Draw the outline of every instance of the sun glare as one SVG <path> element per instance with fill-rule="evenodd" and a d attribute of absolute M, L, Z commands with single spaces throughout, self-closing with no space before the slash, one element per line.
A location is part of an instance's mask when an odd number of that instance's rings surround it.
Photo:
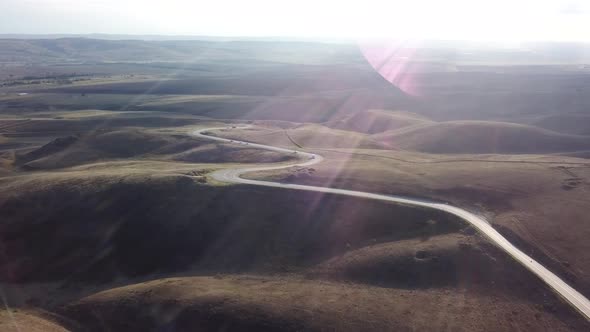
<path fill-rule="evenodd" d="M 493 0 L 449 0 L 445 1 L 425 0 L 408 1 L 404 0 L 325 1 L 303 0 L 292 2 L 269 0 L 238 1 L 234 0 L 198 1 L 179 0 L 159 1 L 129 0 L 125 1 L 105 0 L 81 1 L 63 0 L 4 0 L 5 4 L 0 17 L 0 29 L 18 30 L 22 33 L 60 33 L 76 31 L 80 33 L 157 34 L 229 36 L 273 36 L 346 39 L 389 38 L 519 41 L 529 40 L 588 41 L 590 28 L 589 6 L 585 1 L 541 0 Z M 23 13 L 27 13 L 30 20 L 23 19 Z"/>

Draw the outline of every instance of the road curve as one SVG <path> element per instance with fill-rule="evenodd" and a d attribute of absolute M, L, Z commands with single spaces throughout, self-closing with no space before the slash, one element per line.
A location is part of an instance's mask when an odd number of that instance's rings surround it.
<path fill-rule="evenodd" d="M 213 178 L 221 182 L 247 184 L 261 186 L 320 192 L 387 201 L 409 205 L 430 208 L 447 212 L 459 217 L 468 222 L 489 239 L 540 278 L 566 300 L 588 320 L 590 320 L 590 301 L 583 295 L 574 289 L 552 272 L 517 248 L 492 227 L 485 219 L 472 213 L 452 205 L 405 197 L 379 194 L 350 190 L 332 188 L 245 179 L 240 176 L 246 173 L 259 171 L 283 169 L 296 166 L 304 167 L 313 165 L 322 161 L 323 157 L 317 154 L 270 146 L 228 139 L 207 135 L 207 131 L 226 129 L 228 127 L 219 127 L 196 130 L 192 134 L 199 137 L 227 143 L 249 145 L 247 146 L 284 153 L 296 154 L 304 160 L 291 164 L 285 164 L 269 166 L 244 167 L 218 170 L 212 173 Z M 248 127 L 238 127 L 242 129 Z"/>

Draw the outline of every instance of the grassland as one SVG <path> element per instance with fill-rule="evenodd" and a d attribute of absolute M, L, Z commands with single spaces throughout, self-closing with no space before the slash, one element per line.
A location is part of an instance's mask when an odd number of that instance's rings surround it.
<path fill-rule="evenodd" d="M 5 331 L 20 331 L 43 332 L 68 332 L 72 330 L 63 327 L 63 325 L 70 325 L 61 318 L 49 313 L 36 311 L 25 311 L 8 309 L 8 310 L 0 310 L 0 330 Z"/>
<path fill-rule="evenodd" d="M 188 135 L 197 128 L 227 127 L 214 135 L 317 152 L 327 158 L 312 168 L 297 168 L 247 175 L 254 178 L 428 198 L 452 203 L 482 214 L 512 242 L 584 293 L 590 295 L 590 222 L 587 215 L 590 162 L 582 157 L 590 153 L 587 109 L 589 102 L 586 69 L 560 63 L 532 68 L 497 63 L 506 53 L 486 53 L 493 65 L 461 55 L 454 63 L 436 50 L 418 52 L 422 64 L 429 62 L 438 70 L 415 72 L 428 94 L 423 98 L 409 97 L 374 73 L 353 45 L 266 42 L 155 42 L 64 39 L 60 40 L 0 40 L 0 284 L 7 309 L 0 312 L 0 329 L 64 331 L 226 330 L 231 331 L 323 331 L 446 330 L 469 331 L 585 331 L 589 323 L 536 278 L 458 219 L 435 211 L 337 195 L 216 183 L 209 175 L 213 170 L 243 164 L 292 162 L 296 156 L 258 150 L 245 145 L 214 143 Z M 252 125 L 246 130 L 230 128 L 239 124 Z"/>
<path fill-rule="evenodd" d="M 498 315 L 511 317 L 509 322 L 495 327 L 501 330 L 520 328 L 576 329 L 584 326 L 584 321 L 526 271 L 459 221 L 437 212 L 331 195 L 242 187 L 220 187 L 198 184 L 197 178 L 183 174 L 182 169 L 155 174 L 147 167 L 130 168 L 111 165 L 88 172 L 78 167 L 65 172 L 15 177 L 2 183 L 2 191 L 15 193 L 2 202 L 5 254 L 1 277 L 5 285 L 40 285 L 35 292 L 11 292 L 7 303 L 23 302 L 56 312 L 91 330 L 109 329 L 136 331 L 174 326 L 178 329 L 204 325 L 214 327 L 226 324 L 236 330 L 258 328 L 270 330 L 299 329 L 321 330 L 327 326 L 355 329 L 372 321 L 367 330 L 393 329 L 402 326 L 426 331 L 421 306 L 428 297 L 434 308 L 459 296 L 464 300 L 441 310 L 440 327 L 451 323 L 459 329 L 484 329 L 491 321 L 482 319 L 482 307 Z M 458 319 L 464 310 L 473 311 L 474 315 Z M 195 278 L 190 275 L 218 276 Z M 219 303 L 234 303 L 228 307 Z"/>
<path fill-rule="evenodd" d="M 393 151 L 382 149 L 362 149 L 350 147 L 346 149 L 325 149 L 318 146 L 309 149 L 325 156 L 327 160 L 311 168 L 299 168 L 249 175 L 253 178 L 360 190 L 362 191 L 430 198 L 449 202 L 485 213 L 499 230 L 522 246 L 533 255 L 552 266 L 568 279 L 577 284 L 588 293 L 590 269 L 586 238 L 590 235 L 586 220 L 585 206 L 589 204 L 587 192 L 590 175 L 590 164 L 587 160 L 562 156 L 513 154 L 509 155 L 488 154 L 484 155 L 456 155 L 428 154 L 401 150 Z M 254 140 L 258 137 L 265 137 L 261 128 L 256 135 L 247 133 L 234 135 L 241 138 L 247 136 Z M 314 141 L 327 141 L 320 136 L 315 136 Z"/>
<path fill-rule="evenodd" d="M 449 319 L 439 321 L 441 328 L 451 323 L 459 329 L 485 329 L 491 322 L 481 318 L 481 308 L 510 319 L 505 325 L 494 325 L 499 331 L 518 328 L 583 329 L 584 324 L 565 304 L 509 258 L 475 234 L 467 225 L 440 213 L 358 199 L 274 189 L 207 185 L 207 173 L 227 162 L 261 162 L 265 154 L 245 147 L 219 146 L 185 135 L 190 127 L 150 128 L 117 127 L 54 140 L 44 145 L 15 153 L 9 175 L 0 180 L 2 192 L 8 193 L 1 202 L 6 250 L 1 277 L 6 286 L 16 288 L 41 283 L 33 292 L 10 292 L 9 303 L 25 303 L 56 312 L 93 331 L 107 328 L 128 330 L 205 325 L 215 328 L 224 322 L 235 330 L 260 329 L 319 329 L 336 324 L 344 329 L 355 329 L 374 317 L 368 330 L 390 329 L 398 326 L 427 330 L 421 323 L 420 303 L 427 298 L 450 302 L 460 292 L 465 300 L 461 305 L 438 312 Z M 288 145 L 314 133 L 333 137 L 314 136 L 304 140 L 328 158 L 314 169 L 300 169 L 254 176 L 284 181 L 435 198 L 477 207 L 494 217 L 495 226 L 515 231 L 521 244 L 550 258 L 557 256 L 539 243 L 530 241 L 505 218 L 523 215 L 523 208 L 532 203 L 518 201 L 532 192 L 556 195 L 551 184 L 541 192 L 537 178 L 554 169 L 553 182 L 572 172 L 572 164 L 560 169 L 558 162 L 585 163 L 581 159 L 545 156 L 469 156 L 475 160 L 461 160 L 451 156 L 389 150 L 383 147 L 368 149 L 353 148 L 360 141 L 373 142 L 360 133 L 343 135 L 343 131 L 317 125 L 267 122 L 248 130 L 230 129 L 216 132 L 220 135 L 246 136 L 253 141 L 280 138 L 276 145 Z M 294 298 L 308 298 L 311 285 L 323 294 L 349 294 L 335 308 L 323 299 L 306 309 L 323 314 L 300 315 L 301 307 L 291 305 Z M 583 276 L 574 269 L 584 266 L 584 256 L 570 257 L 568 262 L 549 259 L 543 261 L 572 274 L 565 276 L 579 287 L 585 287 Z M 584 231 L 575 234 L 558 227 L 538 233 L 566 236 L 569 243 L 583 248 Z M 244 278 L 260 289 L 260 298 L 255 298 L 242 287 Z M 388 294 L 377 309 L 369 306 L 369 294 Z M 144 304 L 142 291 L 159 293 L 160 282 L 167 285 L 161 297 L 152 297 Z M 403 320 L 388 318 L 388 308 L 405 312 Z M 132 317 L 144 317 L 138 325 L 123 320 L 119 313 Z M 459 319 L 461 310 L 472 310 L 478 306 L 472 317 Z M 71 154 L 86 152 L 93 158 L 77 160 Z M 567 183 L 573 187 L 562 191 L 573 194 L 582 183 Z M 348 148 L 320 148 L 334 141 Z M 171 300 L 177 292 L 188 295 L 184 300 Z M 199 287 L 212 289 L 215 295 L 203 295 Z M 537 228 L 544 220 L 523 219 L 522 224 L 535 221 Z M 232 307 L 217 306 L 218 301 L 235 303 Z M 241 159 L 233 151 L 244 151 L 249 158 Z M 146 308 L 163 305 L 167 309 L 161 312 Z M 183 160 L 187 153 L 204 159 Z M 501 188 L 491 188 L 490 179 L 502 178 L 494 184 Z M 483 168 L 476 165 L 494 163 L 494 167 Z M 523 187 L 513 189 L 518 179 Z M 456 187 L 467 180 L 470 186 Z M 221 276 L 196 278 L 192 275 Z M 219 126 L 213 122 L 199 125 Z"/>
<path fill-rule="evenodd" d="M 423 290 L 392 289 L 290 278 L 269 278 L 250 276 L 225 276 L 216 278 L 206 277 L 176 278 L 166 279 L 114 289 L 85 298 L 67 307 L 66 311 L 83 321 L 96 322 L 107 322 L 106 327 L 118 330 L 139 331 L 156 327 L 183 330 L 198 326 L 208 330 L 227 329 L 241 331 L 255 330 L 260 331 L 322 331 L 328 326 L 336 330 L 365 331 L 406 330 L 425 331 L 446 329 L 450 327 L 459 331 L 484 330 L 493 325 L 497 331 L 538 328 L 557 331 L 569 329 L 562 322 L 537 317 L 544 315 L 525 303 L 500 297 L 473 297 L 465 293 L 437 289 Z M 131 322 L 125 319 L 130 315 L 144 319 Z M 130 300 L 121 302 L 122 297 Z"/>

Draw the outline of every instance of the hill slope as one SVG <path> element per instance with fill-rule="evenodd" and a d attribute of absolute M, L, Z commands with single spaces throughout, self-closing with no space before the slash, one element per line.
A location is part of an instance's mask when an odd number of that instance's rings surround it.
<path fill-rule="evenodd" d="M 331 128 L 353 131 L 370 134 L 380 133 L 385 131 L 398 129 L 404 127 L 430 123 L 433 122 L 424 117 L 414 113 L 396 111 L 378 110 L 364 110 L 344 117 L 340 119 L 328 121 L 325 125 Z"/>
<path fill-rule="evenodd" d="M 569 331 L 586 328 L 583 324 L 562 321 L 546 315 L 544 309 L 513 298 L 493 296 L 482 296 L 461 292 L 450 292 L 443 290 L 419 291 L 361 286 L 330 282 L 316 282 L 293 278 L 274 278 L 250 276 L 221 276 L 217 277 L 192 277 L 161 279 L 114 289 L 89 296 L 67 306 L 64 311 L 69 316 L 90 327 L 90 331 L 101 331 L 106 328 L 113 331 L 145 331 L 149 330 L 182 331 L 340 331 L 443 331 L 452 326 L 454 331 L 507 331 L 524 330 Z"/>
<path fill-rule="evenodd" d="M 223 144 L 216 144 L 209 141 L 203 141 L 187 135 L 168 135 L 144 131 L 136 129 L 123 129 L 111 131 L 98 131 L 83 135 L 73 135 L 56 139 L 39 148 L 17 156 L 17 164 L 28 170 L 53 169 L 68 167 L 98 161 L 137 158 L 160 160 L 169 160 L 198 163 L 233 162 L 278 162 L 288 160 L 295 157 L 275 152 L 249 148 L 247 146 Z"/>
<path fill-rule="evenodd" d="M 561 134 L 532 126 L 521 125 L 510 123 L 479 121 L 455 121 L 437 123 L 411 128 L 404 128 L 379 134 L 372 136 L 377 141 L 391 147 L 433 153 L 473 153 L 477 154 L 496 153 L 514 154 L 519 153 L 549 153 L 586 150 L 590 149 L 590 137 Z"/>
<path fill-rule="evenodd" d="M 114 167 L 113 172 L 84 166 L 57 172 L 36 172 L 0 181 L 0 189 L 10 195 L 0 196 L 0 239 L 5 249 L 0 256 L 0 280 L 11 283 L 52 285 L 57 280 L 58 289 L 40 294 L 36 301 L 93 331 L 197 330 L 202 329 L 244 331 L 327 330 L 335 328 L 348 331 L 409 329 L 421 331 L 440 330 L 452 324 L 458 331 L 491 330 L 504 331 L 549 329 L 553 331 L 584 330 L 586 322 L 527 271 L 456 218 L 441 212 L 370 200 L 321 193 L 246 186 L 213 186 L 198 184 L 195 178 L 182 173 L 168 174 Z M 202 277 L 167 278 L 180 275 L 202 275 Z"/>
<path fill-rule="evenodd" d="M 23 331 L 32 332 L 69 332 L 69 330 L 65 328 L 58 323 L 50 319 L 50 317 L 43 317 L 37 313 L 20 310 L 12 310 L 10 309 L 6 310 L 2 309 L 0 312 L 0 331 L 10 332 L 15 331 L 19 332 Z"/>
<path fill-rule="evenodd" d="M 590 115 L 586 114 L 560 114 L 558 115 L 553 115 L 544 117 L 534 123 L 536 126 L 554 131 L 568 134 L 585 135 L 590 135 Z"/>
<path fill-rule="evenodd" d="M 318 124 L 299 124 L 281 121 L 258 121 L 254 123 L 261 125 L 249 128 L 233 130 L 219 130 L 214 134 L 224 137 L 276 146 L 287 146 L 301 148 L 369 148 L 378 149 L 383 147 L 368 135 L 360 133 L 334 129 Z"/>

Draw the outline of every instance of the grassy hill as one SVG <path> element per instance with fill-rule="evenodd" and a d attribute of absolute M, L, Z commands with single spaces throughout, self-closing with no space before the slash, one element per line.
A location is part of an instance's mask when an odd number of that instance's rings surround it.
<path fill-rule="evenodd" d="M 154 41 L 65 38 L 57 39 L 0 39 L 0 278 L 4 305 L 12 310 L 0 311 L 0 330 L 11 330 L 17 322 L 25 330 L 120 331 L 278 330 L 419 331 L 589 331 L 588 322 L 534 276 L 456 217 L 439 212 L 371 200 L 321 193 L 217 183 L 209 173 L 239 163 L 273 163 L 294 160 L 298 154 L 281 154 L 236 143 L 217 143 L 188 135 L 195 127 L 226 127 L 212 135 L 317 152 L 326 158 L 321 164 L 247 175 L 253 178 L 426 198 L 448 202 L 484 215 L 505 237 L 584 294 L 590 289 L 590 227 L 586 227 L 590 170 L 587 161 L 567 156 L 587 157 L 590 150 L 588 67 L 568 64 L 521 66 L 518 61 L 546 61 L 551 58 L 521 50 L 486 50 L 456 54 L 445 46 L 433 53 L 428 49 L 417 51 L 411 79 L 425 89 L 421 97 L 410 97 L 381 77 L 364 59 L 356 45 L 267 41 Z M 230 127 L 248 123 L 253 126 L 243 130 Z"/>
<path fill-rule="evenodd" d="M 337 279 L 387 287 L 404 288 L 463 287 L 473 288 L 478 286 L 483 293 L 492 285 L 496 289 L 501 287 L 516 291 L 521 277 L 516 270 L 500 266 L 494 266 L 493 255 L 488 253 L 492 250 L 485 243 L 468 236 L 457 234 L 444 234 L 393 242 L 381 243 L 351 250 L 340 256 L 335 257 L 318 265 L 313 271 L 319 275 L 328 276 Z M 523 295 L 529 294 L 530 290 L 523 290 Z"/>
<path fill-rule="evenodd" d="M 60 38 L 56 39 L 0 39 L 0 62 L 19 61 L 32 61 L 36 62 L 49 61 L 126 61 L 130 62 L 145 61 L 151 62 L 164 61 L 193 61 L 205 57 L 209 60 L 220 59 L 237 61 L 244 58 L 261 61 L 269 61 L 292 62 L 296 63 L 339 62 L 355 60 L 355 48 L 350 45 L 297 42 L 217 41 L 155 41 L 133 40 L 111 40 L 84 38 Z"/>
<path fill-rule="evenodd" d="M 39 291 L 33 301 L 91 330 L 137 331 L 166 329 L 180 331 L 204 328 L 243 331 L 254 329 L 266 331 L 343 329 L 378 331 L 405 328 L 426 331 L 453 323 L 458 331 L 485 330 L 491 326 L 496 330 L 505 331 L 528 327 L 564 331 L 584 329 L 587 323 L 522 267 L 455 218 L 440 212 L 369 200 L 318 193 L 240 186 L 212 186 L 199 184 L 186 175 L 156 175 L 146 172 L 112 174 L 95 170 L 91 173 L 71 171 L 23 176 L 0 182 L 1 189 L 12 194 L 0 201 L 2 240 L 6 248 L 0 276 L 4 282 L 56 282 L 59 288 Z M 443 316 L 433 322 L 424 319 L 434 312 Z M 496 316 L 511 318 L 497 321 Z"/>
<path fill-rule="evenodd" d="M 63 322 L 61 318 L 54 315 L 42 312 L 26 310 L 10 309 L 2 309 L 0 312 L 0 331 L 19 331 L 42 332 L 67 332 L 72 331 L 71 329 L 67 329 L 62 325 L 71 325 L 69 324 L 62 324 Z M 74 327 L 79 328 L 79 326 L 75 326 Z"/>
<path fill-rule="evenodd" d="M 433 122 L 423 116 L 413 113 L 397 111 L 377 110 L 365 110 L 344 117 L 340 119 L 332 120 L 324 124 L 328 127 L 337 129 L 360 132 L 368 134 L 374 134 L 410 126 L 421 125 L 427 124 Z"/>
<path fill-rule="evenodd" d="M 215 135 L 253 142 L 257 142 L 270 145 L 285 146 L 300 148 L 382 148 L 380 144 L 367 135 L 360 133 L 334 129 L 318 124 L 301 124 L 285 122 L 266 121 L 256 122 L 257 126 L 241 130 L 223 130 L 215 132 Z"/>
<path fill-rule="evenodd" d="M 30 151 L 17 154 L 15 164 L 26 170 L 47 170 L 74 166 L 101 161 L 131 159 L 168 160 L 197 163 L 242 162 L 277 162 L 289 160 L 296 157 L 275 152 L 249 148 L 247 146 L 215 143 L 207 140 L 197 139 L 188 135 L 170 135 L 144 131 L 137 129 L 121 129 L 117 130 L 98 130 L 85 135 L 73 135 L 55 139 L 39 148 Z"/>
<path fill-rule="evenodd" d="M 546 116 L 534 122 L 536 126 L 562 133 L 578 135 L 590 135 L 590 115 L 586 114 L 558 114 L 556 115 Z"/>
<path fill-rule="evenodd" d="M 390 131 L 372 136 L 374 140 L 390 147 L 432 153 L 473 153 L 477 154 L 494 153 L 514 154 L 537 153 L 537 154 L 570 151 L 588 150 L 590 146 L 590 137 L 562 134 L 532 126 L 509 123 L 473 121 L 455 121 L 430 124 L 417 127 Z"/>
<path fill-rule="evenodd" d="M 184 277 L 155 280 L 113 289 L 85 297 L 65 307 L 63 312 L 90 327 L 90 331 L 99 331 L 106 328 L 116 331 L 135 331 L 158 330 L 181 331 L 319 331 L 333 330 L 340 331 L 381 331 L 404 330 L 421 331 L 444 330 L 451 324 L 454 331 L 511 331 L 522 329 L 565 331 L 585 328 L 584 324 L 547 317 L 544 310 L 517 299 L 500 296 L 480 296 L 467 292 L 456 292 L 442 289 L 420 290 L 383 288 L 326 281 L 320 282 L 290 277 L 284 278 L 251 276 L 220 276 L 216 277 Z"/>
<path fill-rule="evenodd" d="M 533 154 L 576 153 L 590 150 L 590 136 L 564 134 L 533 126 L 512 123 L 485 121 L 466 121 L 434 122 L 418 117 L 401 116 L 394 112 L 391 116 L 384 111 L 380 111 L 379 116 L 382 120 L 374 122 L 385 125 L 378 125 L 380 129 L 390 126 L 403 126 L 396 129 L 390 130 L 371 135 L 356 131 L 351 131 L 331 128 L 325 125 L 267 121 L 255 122 L 259 126 L 243 130 L 223 131 L 218 132 L 220 136 L 273 145 L 311 148 L 332 148 L 396 150 L 404 150 L 440 154 Z M 346 117 L 342 120 L 326 123 L 336 127 L 345 125 L 349 119 L 355 118 L 368 119 L 366 112 L 352 117 Z"/>
<path fill-rule="evenodd" d="M 213 271 L 281 271 L 301 268 L 346 250 L 347 246 L 360 246 L 373 240 L 381 242 L 410 237 L 450 232 L 465 227 L 454 219 L 441 213 L 381 203 L 314 193 L 302 193 L 273 189 L 228 188 L 199 185 L 186 175 L 153 175 L 148 171 L 127 176 L 93 170 L 91 178 L 83 176 L 89 172 L 63 172 L 54 176 L 39 174 L 4 182 L 3 191 L 13 193 L 1 200 L 3 238 L 11 254 L 4 257 L 2 280 L 50 280 L 76 276 L 85 279 L 98 279 L 140 275 L 162 271 L 184 271 L 191 268 Z M 310 203 L 326 206 L 322 209 L 310 209 Z M 435 226 L 426 222 L 430 219 L 439 221 Z M 354 216 L 347 214 L 353 206 L 356 212 Z M 33 240 L 38 246 L 23 246 Z M 264 208 L 255 203 L 265 201 Z"/>

